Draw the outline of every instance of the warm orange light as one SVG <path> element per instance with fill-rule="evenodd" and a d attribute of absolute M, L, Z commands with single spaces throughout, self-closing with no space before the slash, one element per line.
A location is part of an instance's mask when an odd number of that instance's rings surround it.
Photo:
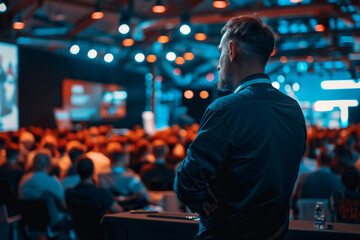
<path fill-rule="evenodd" d="M 325 26 L 322 24 L 319 24 L 315 25 L 315 31 L 320 32 L 326 31 L 325 30 Z"/>
<path fill-rule="evenodd" d="M 216 8 L 226 8 L 227 6 L 227 5 L 226 1 L 222 0 L 217 0 L 213 2 L 213 6 Z"/>
<path fill-rule="evenodd" d="M 287 63 L 288 60 L 286 56 L 282 56 L 281 58 L 280 56 L 280 62 L 283 63 Z"/>
<path fill-rule="evenodd" d="M 186 99 L 190 99 L 193 98 L 194 94 L 193 91 L 189 90 L 187 90 L 184 92 L 184 96 Z"/>
<path fill-rule="evenodd" d="M 209 93 L 208 92 L 204 90 L 205 91 L 201 91 L 200 93 L 200 97 L 203 99 L 207 99 L 209 97 Z"/>
<path fill-rule="evenodd" d="M 128 47 L 133 45 L 134 44 L 134 40 L 130 38 L 128 39 L 124 39 L 122 43 L 124 45 L 122 46 Z"/>
<path fill-rule="evenodd" d="M 277 55 L 276 54 L 276 49 L 274 48 L 271 54 L 271 56 Z"/>
<path fill-rule="evenodd" d="M 313 63 L 314 59 L 312 56 L 307 56 L 306 60 L 307 60 L 308 63 Z"/>
<path fill-rule="evenodd" d="M 168 36 L 162 35 L 160 36 L 159 36 L 157 40 L 159 43 L 164 43 L 162 44 L 169 42 L 169 40 L 170 40 Z"/>
<path fill-rule="evenodd" d="M 196 33 L 195 35 L 195 39 L 198 41 L 203 41 L 207 39 L 207 38 L 206 34 L 202 33 Z"/>
<path fill-rule="evenodd" d="M 96 11 L 91 14 L 91 18 L 95 20 L 102 19 L 104 17 L 104 13 L 100 11 Z"/>
<path fill-rule="evenodd" d="M 184 55 L 185 60 L 186 60 L 190 61 L 194 59 L 194 57 L 193 53 L 189 52 L 186 52 Z"/>
<path fill-rule="evenodd" d="M 207 81 L 212 82 L 214 79 L 214 74 L 212 73 L 208 73 L 206 76 Z"/>
<path fill-rule="evenodd" d="M 181 65 L 185 63 L 185 59 L 182 57 L 177 57 L 175 60 L 176 64 Z"/>
<path fill-rule="evenodd" d="M 24 28 L 25 27 L 25 23 L 23 22 L 14 22 L 13 27 L 13 29 L 15 29 L 19 30 Z"/>
<path fill-rule="evenodd" d="M 356 71 L 360 72 L 360 65 L 358 66 L 356 66 Z"/>
<path fill-rule="evenodd" d="M 299 3 L 303 0 L 290 0 L 290 2 L 295 3 Z"/>
<path fill-rule="evenodd" d="M 152 11 L 155 13 L 164 13 L 166 11 L 166 7 L 162 5 L 155 5 L 154 7 L 153 5 Z"/>
<path fill-rule="evenodd" d="M 147 61 L 147 62 L 151 63 L 156 62 L 157 58 L 155 55 L 151 54 L 152 55 L 148 55 L 146 59 Z"/>
<path fill-rule="evenodd" d="M 181 73 L 181 69 L 177 68 L 175 68 L 173 72 L 175 76 L 176 75 L 180 75 Z"/>

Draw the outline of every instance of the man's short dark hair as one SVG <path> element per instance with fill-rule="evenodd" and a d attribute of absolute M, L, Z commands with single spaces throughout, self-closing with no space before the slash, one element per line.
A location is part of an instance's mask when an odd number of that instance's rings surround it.
<path fill-rule="evenodd" d="M 72 163 L 75 164 L 77 159 L 85 153 L 84 150 L 76 147 L 75 147 L 71 149 L 68 154 L 69 154 L 69 157 Z"/>
<path fill-rule="evenodd" d="M 115 163 L 119 163 L 124 161 L 126 158 L 127 153 L 125 151 L 119 150 L 115 150 L 109 153 L 109 157 L 111 161 L 111 162 Z"/>
<path fill-rule="evenodd" d="M 255 16 L 238 16 L 230 19 L 222 29 L 220 33 L 225 34 L 228 30 L 229 34 L 229 38 L 237 40 L 241 43 L 241 49 L 251 53 L 253 53 L 261 57 L 264 64 L 266 64 L 274 48 L 275 43 L 275 39 L 274 35 L 272 31 L 259 17 Z"/>
<path fill-rule="evenodd" d="M 331 154 L 328 149 L 327 149 L 324 147 L 320 149 L 320 152 L 317 158 L 317 161 L 318 165 L 323 166 L 330 166 L 332 162 L 332 159 Z"/>
<path fill-rule="evenodd" d="M 6 150 L 6 156 L 7 162 L 16 162 L 18 160 L 19 154 L 20 152 L 19 147 L 15 146 L 9 146 Z"/>
<path fill-rule="evenodd" d="M 93 175 L 94 171 L 94 165 L 91 159 L 87 157 L 82 157 L 80 158 L 79 158 L 76 165 L 76 169 L 81 179 L 85 179 Z"/>
<path fill-rule="evenodd" d="M 51 158 L 49 154 L 41 152 L 37 152 L 34 157 L 33 168 L 35 171 L 43 171 L 50 167 L 51 162 Z"/>
<path fill-rule="evenodd" d="M 347 189 L 353 191 L 354 191 L 359 187 L 360 181 L 360 174 L 356 168 L 352 166 L 349 166 L 343 170 L 341 174 L 341 178 L 342 182 L 346 188 Z"/>

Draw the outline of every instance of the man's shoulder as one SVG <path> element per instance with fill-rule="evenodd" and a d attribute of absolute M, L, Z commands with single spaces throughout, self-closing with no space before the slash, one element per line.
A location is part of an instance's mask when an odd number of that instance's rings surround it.
<path fill-rule="evenodd" d="M 233 105 L 237 103 L 241 103 L 242 95 L 230 94 L 225 96 L 224 96 L 217 99 L 209 105 L 208 109 L 216 112 L 220 111 L 225 110 L 232 107 Z"/>

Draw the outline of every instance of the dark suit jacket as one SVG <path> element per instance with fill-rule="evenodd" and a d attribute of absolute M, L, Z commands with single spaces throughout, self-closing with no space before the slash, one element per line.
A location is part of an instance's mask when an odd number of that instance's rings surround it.
<path fill-rule="evenodd" d="M 234 236 L 238 239 L 266 238 L 272 236 L 278 231 L 283 234 L 287 229 L 290 197 L 296 180 L 300 162 L 305 148 L 306 140 L 306 127 L 302 112 L 297 102 L 266 83 L 258 83 L 246 87 L 239 92 L 218 99 L 208 107 L 201 121 L 198 135 L 187 151 L 187 157 L 179 167 L 175 181 L 174 188 L 180 200 L 189 207 L 192 211 L 199 212 L 201 217 L 198 239 L 226 239 L 224 235 Z M 206 193 L 210 188 L 219 202 L 220 207 L 208 217 L 203 214 L 203 203 L 209 200 Z M 246 79 L 246 81 L 259 77 L 268 77 L 264 74 L 257 74 Z"/>

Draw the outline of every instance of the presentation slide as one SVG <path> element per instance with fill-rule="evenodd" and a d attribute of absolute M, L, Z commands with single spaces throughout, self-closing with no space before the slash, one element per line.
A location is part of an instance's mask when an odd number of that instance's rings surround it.
<path fill-rule="evenodd" d="M 18 97 L 18 48 L 16 45 L 0 42 L 0 132 L 10 131 L 14 131 L 18 130 L 19 126 L 19 120 Z"/>
<path fill-rule="evenodd" d="M 70 79 L 64 79 L 63 84 L 63 108 L 70 112 L 70 117 L 72 121 L 93 121 L 112 120 L 126 117 L 126 107 L 127 93 L 122 86 L 111 84 L 106 84 Z"/>

